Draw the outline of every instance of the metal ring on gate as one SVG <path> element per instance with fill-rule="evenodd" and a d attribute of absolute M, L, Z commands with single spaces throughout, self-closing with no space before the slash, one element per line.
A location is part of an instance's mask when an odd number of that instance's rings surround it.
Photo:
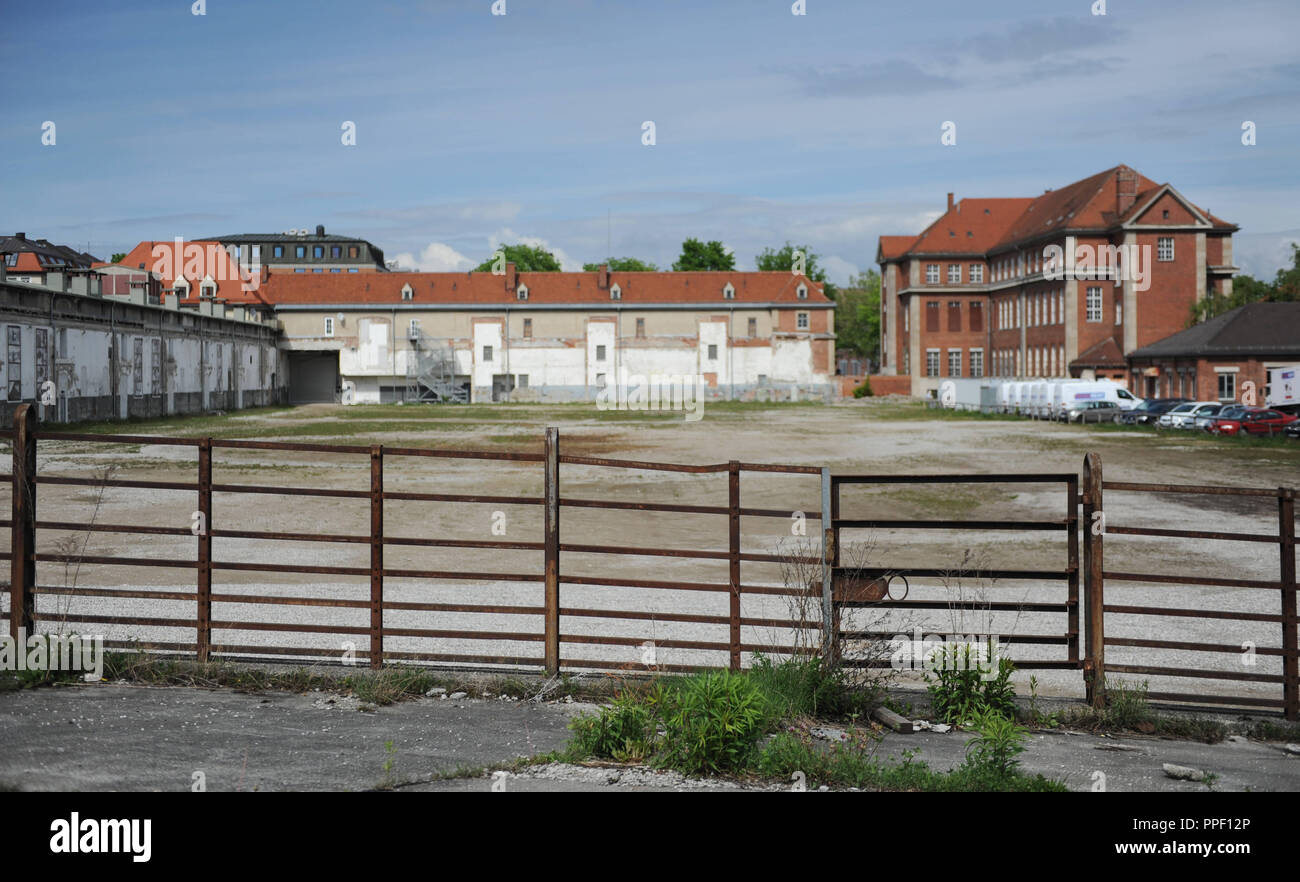
<path fill-rule="evenodd" d="M 886 581 L 886 595 L 891 601 L 898 602 L 903 600 L 907 597 L 910 590 L 910 586 L 905 576 L 901 574 L 891 574 Z M 892 594 L 890 586 L 894 578 L 899 578 L 903 580 L 904 584 L 903 596 L 895 598 Z"/>

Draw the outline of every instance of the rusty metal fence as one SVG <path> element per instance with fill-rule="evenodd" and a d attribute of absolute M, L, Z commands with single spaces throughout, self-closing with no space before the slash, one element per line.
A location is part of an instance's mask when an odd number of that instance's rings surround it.
<path fill-rule="evenodd" d="M 776 643 L 742 639 L 746 631 L 794 632 L 823 629 L 822 621 L 744 614 L 742 599 L 801 594 L 778 582 L 742 581 L 742 565 L 788 561 L 790 554 L 742 549 L 742 519 L 791 519 L 791 510 L 742 506 L 741 475 L 820 476 L 824 470 L 805 466 L 731 462 L 714 465 L 665 464 L 561 454 L 558 429 L 547 429 L 543 454 L 150 436 L 81 434 L 38 430 L 34 409 L 19 407 L 12 434 L 13 470 L 7 478 L 13 495 L 10 550 L 10 629 L 32 631 L 43 618 L 37 596 L 72 595 L 156 605 L 159 600 L 194 603 L 194 617 L 65 612 L 59 622 L 190 630 L 194 640 L 106 640 L 109 648 L 138 648 L 195 655 L 201 661 L 217 656 L 339 658 L 336 648 L 222 642 L 221 631 L 268 631 L 352 638 L 350 655 L 377 668 L 388 660 L 511 666 L 548 671 L 627 668 L 685 672 L 699 666 L 645 660 L 646 634 L 587 633 L 565 626 L 575 620 L 686 623 L 717 633 L 712 639 L 654 639 L 654 649 L 725 653 L 729 667 L 738 669 L 746 652 L 799 652 L 804 642 Z M 193 482 L 39 475 L 35 450 L 40 441 L 162 445 L 196 449 L 198 470 Z M 190 527 L 40 519 L 36 513 L 40 486 L 131 488 L 193 495 L 197 504 Z M 398 502 L 516 506 L 542 510 L 542 532 L 534 542 L 393 535 L 385 529 L 385 504 Z M 369 488 L 348 489 L 223 483 L 213 480 L 213 452 L 222 449 L 332 454 L 369 459 Z M 704 515 L 726 530 L 702 530 L 727 537 L 726 548 L 677 548 L 593 543 L 561 539 L 562 512 L 582 509 L 655 515 Z M 542 494 L 512 496 L 411 491 L 386 484 L 385 465 L 408 457 L 540 466 Z M 727 477 L 726 499 L 712 505 L 588 498 L 561 495 L 561 467 Z M 357 500 L 369 507 L 369 532 L 353 534 L 239 529 L 238 517 L 214 513 L 214 497 L 220 493 L 228 502 L 250 498 Z M 193 559 L 62 553 L 37 546 L 38 530 L 193 537 L 197 548 Z M 213 555 L 213 539 L 247 539 L 286 543 L 342 543 L 369 547 L 369 567 L 318 565 L 219 559 Z M 81 565 L 180 569 L 193 572 L 193 591 L 159 591 L 133 587 L 89 588 L 36 582 L 37 565 Z M 563 586 L 596 586 L 603 589 L 706 592 L 727 597 L 727 615 L 565 604 Z M 608 557 L 677 558 L 726 564 L 727 576 L 707 581 L 579 574 L 560 567 L 562 553 L 566 561 Z M 223 572 L 359 577 L 368 580 L 368 597 L 348 599 L 323 591 L 307 597 L 225 590 L 213 580 Z M 511 583 L 537 589 L 532 602 L 438 602 L 393 598 L 385 586 L 411 579 Z M 420 569 L 388 565 L 384 552 L 394 547 L 538 552 L 540 566 L 505 572 L 474 566 L 472 557 L 456 569 Z M 213 614 L 224 605 L 282 605 L 364 611 L 365 625 L 237 619 Z M 489 628 L 420 628 L 386 621 L 386 613 L 474 614 Z M 526 647 L 518 653 L 426 651 L 392 649 L 393 638 Z M 627 647 L 619 659 L 582 657 L 590 646 Z M 525 630 L 490 628 L 509 617 L 521 617 L 539 626 Z M 817 521 L 822 513 L 811 509 L 799 515 Z M 821 555 L 800 561 L 821 566 Z"/>

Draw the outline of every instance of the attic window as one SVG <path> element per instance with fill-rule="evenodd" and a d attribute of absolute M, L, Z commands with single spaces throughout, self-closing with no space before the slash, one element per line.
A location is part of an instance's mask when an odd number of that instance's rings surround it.
<path fill-rule="evenodd" d="M 989 208 L 985 208 L 983 212 L 987 215 L 991 215 L 991 212 Z"/>
<path fill-rule="evenodd" d="M 184 297 L 188 296 L 189 284 L 184 278 L 178 278 L 175 282 L 174 287 L 174 291 L 180 296 Z"/>
<path fill-rule="evenodd" d="M 413 290 L 410 284 L 406 283 L 401 290 L 401 298 L 405 301 L 409 301 L 413 299 Z"/>
<path fill-rule="evenodd" d="M 516 294 L 518 301 L 527 301 L 529 296 L 529 291 L 526 285 L 520 284 L 517 289 Z"/>
<path fill-rule="evenodd" d="M 807 295 L 808 291 L 807 286 L 801 283 L 797 289 L 797 295 L 798 299 L 807 299 Z"/>
<path fill-rule="evenodd" d="M 201 286 L 200 291 L 201 297 L 210 298 L 215 298 L 216 290 L 215 284 L 206 283 Z"/>
<path fill-rule="evenodd" d="M 735 290 L 733 285 L 729 282 L 724 287 L 723 294 L 724 299 L 734 299 L 735 295 Z"/>
<path fill-rule="evenodd" d="M 621 289 L 619 285 L 615 284 L 610 289 L 610 296 L 611 300 L 621 300 Z"/>

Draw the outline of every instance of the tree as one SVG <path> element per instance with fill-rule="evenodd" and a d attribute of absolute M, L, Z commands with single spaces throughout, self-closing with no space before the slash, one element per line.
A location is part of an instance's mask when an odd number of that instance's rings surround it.
<path fill-rule="evenodd" d="M 880 335 L 880 275 L 875 269 L 868 270 L 850 279 L 850 285 L 837 292 L 835 317 L 836 343 L 837 350 L 851 351 L 874 362 L 879 363 Z"/>
<path fill-rule="evenodd" d="M 683 242 L 681 255 L 671 268 L 675 271 L 735 271 L 734 255 L 727 252 L 720 241 L 711 241 L 703 243 L 694 238 L 689 238 Z"/>
<path fill-rule="evenodd" d="M 826 280 L 825 269 L 819 265 L 820 256 L 815 254 L 806 246 L 793 246 L 788 240 L 781 249 L 766 248 L 756 258 L 757 269 L 761 271 L 792 271 L 794 267 L 794 257 L 796 250 L 804 255 L 804 275 L 811 280 L 822 283 L 825 295 L 832 300 L 836 300 L 837 288 Z"/>
<path fill-rule="evenodd" d="M 1300 299 L 1300 245 L 1292 242 L 1292 264 L 1290 268 L 1279 269 L 1273 282 L 1269 283 L 1244 274 L 1233 278 L 1231 294 L 1225 296 L 1218 293 L 1210 293 L 1202 300 L 1193 304 L 1188 324 L 1190 326 L 1244 305 L 1257 302 L 1294 302 Z"/>
<path fill-rule="evenodd" d="M 502 263 L 514 263 L 517 271 L 522 272 L 559 272 L 563 269 L 552 253 L 538 246 L 533 246 L 520 244 L 502 246 L 499 250 L 504 252 L 504 259 Z M 473 269 L 474 272 L 491 272 L 498 261 L 497 255 L 493 255 Z"/>
<path fill-rule="evenodd" d="M 609 271 L 620 272 L 656 272 L 660 269 L 654 264 L 632 257 L 623 257 L 619 258 L 611 257 L 603 262 L 608 265 Z M 601 263 L 584 263 L 582 271 L 593 272 L 599 269 Z"/>
<path fill-rule="evenodd" d="M 113 253 L 111 259 L 111 263 L 116 264 L 121 262 L 125 257 L 127 253 L 121 252 L 117 253 Z"/>

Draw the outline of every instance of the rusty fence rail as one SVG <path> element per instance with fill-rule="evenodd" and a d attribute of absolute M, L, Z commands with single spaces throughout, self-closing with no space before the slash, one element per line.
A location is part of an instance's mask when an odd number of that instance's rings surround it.
<path fill-rule="evenodd" d="M 194 618 L 64 613 L 60 621 L 192 630 L 195 642 L 106 641 L 111 648 L 137 647 L 192 654 L 204 661 L 214 656 L 339 656 L 316 647 L 214 643 L 214 631 L 272 631 L 357 638 L 354 655 L 377 669 L 385 660 L 520 666 L 557 673 L 562 669 L 646 668 L 644 664 L 561 654 L 561 646 L 597 645 L 639 647 L 645 637 L 564 632 L 563 618 L 689 623 L 717 627 L 724 640 L 658 640 L 662 649 L 716 650 L 728 654 L 730 668 L 739 669 L 745 652 L 793 652 L 799 647 L 742 641 L 742 628 L 824 629 L 824 623 L 742 615 L 742 597 L 798 593 L 778 585 L 741 582 L 742 563 L 779 562 L 783 556 L 742 550 L 741 519 L 791 518 L 791 511 L 741 506 L 741 473 L 801 476 L 824 474 L 816 467 L 732 462 L 714 465 L 686 465 L 561 455 L 558 429 L 547 428 L 543 454 L 127 435 L 105 435 L 38 431 L 34 408 L 19 406 L 10 438 L 13 450 L 12 485 L 13 503 L 10 550 L 10 629 L 32 631 L 44 615 L 37 611 L 36 596 L 66 594 L 147 601 L 178 600 L 195 603 Z M 727 549 L 682 549 L 571 542 L 561 539 L 561 512 L 566 509 L 712 515 L 727 518 Z M 37 441 L 145 444 L 196 448 L 197 472 L 194 482 L 38 475 Z M 40 520 L 35 509 L 40 485 L 140 489 L 194 494 L 197 503 L 192 527 Z M 485 504 L 542 508 L 543 529 L 538 541 L 503 541 L 386 535 L 385 501 Z M 213 451 L 221 449 L 309 452 L 368 457 L 369 489 L 273 486 L 213 481 Z M 213 494 L 359 500 L 369 502 L 369 531 L 352 534 L 251 530 L 225 526 L 213 510 Z M 543 493 L 539 496 L 417 492 L 385 487 L 385 464 L 410 456 L 542 465 Z M 560 466 L 727 475 L 726 504 L 702 505 L 565 497 L 560 492 Z M 728 616 L 563 605 L 562 585 L 719 592 L 730 595 Z M 194 571 L 195 592 L 37 585 L 38 564 L 69 564 L 167 568 Z M 729 577 L 712 582 L 566 574 L 560 564 L 561 554 L 668 557 L 726 562 Z M 195 537 L 196 559 L 55 553 L 37 550 L 36 530 Z M 369 567 L 292 564 L 215 559 L 213 538 L 368 545 Z M 214 589 L 213 574 L 221 571 L 364 577 L 369 583 L 368 598 L 275 596 Z M 542 566 L 534 571 L 496 572 L 467 565 L 456 569 L 417 569 L 386 566 L 385 549 L 394 546 L 542 552 Z M 385 582 L 397 579 L 522 583 L 540 586 L 536 603 L 426 602 L 385 598 Z M 369 620 L 364 626 L 213 618 L 214 603 L 297 606 L 365 610 Z M 521 631 L 399 627 L 385 621 L 385 611 L 540 617 L 541 628 Z M 497 654 L 400 651 L 384 647 L 386 636 L 518 644 L 533 647 L 535 653 Z M 700 666 L 649 665 L 653 670 L 692 670 Z M 805 511 L 807 520 L 820 520 L 821 511 Z"/>
<path fill-rule="evenodd" d="M 1276 698 L 1216 694 L 1159 691 L 1147 693 L 1150 698 L 1179 702 L 1277 709 L 1289 720 L 1300 719 L 1300 652 L 1297 647 L 1296 521 L 1295 488 L 1281 487 L 1274 489 L 1104 481 L 1100 459 L 1092 453 L 1084 461 L 1084 517 L 1089 527 L 1085 533 L 1086 585 L 1089 631 L 1087 682 L 1091 701 L 1103 704 L 1105 676 L 1110 673 L 1275 684 L 1281 687 Z M 1255 622 L 1279 624 L 1281 631 L 1278 646 L 1249 646 L 1255 655 L 1281 658 L 1281 674 L 1189 666 L 1164 666 L 1107 663 L 1105 656 L 1106 647 L 1127 647 L 1243 657 L 1247 648 L 1242 642 L 1230 643 L 1107 636 L 1107 621 L 1120 616 L 1157 617 L 1167 621 L 1190 618 L 1222 622 Z M 1109 570 L 1104 566 L 1103 547 L 1106 537 L 1139 536 L 1198 540 L 1204 542 L 1258 543 L 1276 545 L 1279 557 L 1279 579 L 1250 579 L 1208 575 L 1193 576 Z M 1172 494 L 1276 500 L 1278 529 L 1270 533 L 1195 530 L 1117 524 L 1105 519 L 1104 492 L 1145 495 Z M 1104 593 L 1109 583 L 1142 583 L 1168 585 L 1176 598 L 1179 587 L 1232 588 L 1232 597 L 1246 591 L 1277 592 L 1279 609 L 1275 614 L 1242 609 L 1199 609 L 1170 605 L 1148 606 L 1108 602 Z"/>
<path fill-rule="evenodd" d="M 826 591 L 838 642 L 886 639 L 889 632 L 840 629 L 839 625 L 842 609 L 861 608 L 931 611 L 974 610 L 983 612 L 1054 613 L 1065 616 L 1060 633 L 977 635 L 983 637 L 997 637 L 1006 644 L 1062 646 L 1064 659 L 1016 659 L 1019 669 L 1081 669 L 1079 646 L 1079 569 L 1078 476 L 1072 473 L 1010 474 L 836 475 L 829 478 L 829 539 L 832 566 Z M 947 599 L 893 599 L 891 585 L 894 578 L 946 579 L 955 576 L 952 568 L 903 567 L 844 565 L 841 531 L 854 529 L 963 530 L 1059 533 L 1063 536 L 1064 565 L 1057 569 L 1005 569 L 980 567 L 967 575 L 990 582 L 996 588 L 1023 582 L 1058 584 L 1064 589 L 1060 600 L 1027 602 L 1023 601 Z M 979 520 L 975 519 L 908 519 L 843 516 L 842 489 L 849 485 L 913 485 L 920 484 L 958 485 L 962 484 L 1063 485 L 1059 518 Z M 884 662 L 873 660 L 858 662 L 843 658 L 845 665 L 880 668 Z"/>

